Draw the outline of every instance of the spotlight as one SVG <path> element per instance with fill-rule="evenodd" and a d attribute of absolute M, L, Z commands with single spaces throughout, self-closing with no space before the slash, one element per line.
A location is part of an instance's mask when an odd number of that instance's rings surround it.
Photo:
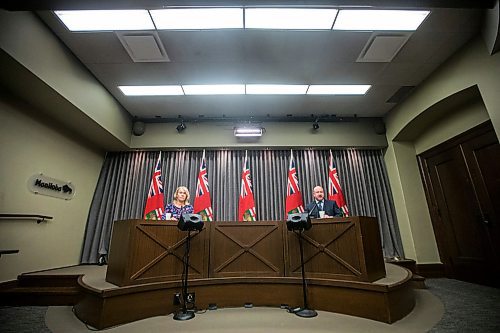
<path fill-rule="evenodd" d="M 183 121 L 178 125 L 177 125 L 176 129 L 179 133 L 185 130 L 186 128 L 186 126 L 184 122 Z"/>
<path fill-rule="evenodd" d="M 318 130 L 320 126 L 319 125 L 317 118 L 313 123 L 312 128 L 313 126 L 313 130 Z"/>

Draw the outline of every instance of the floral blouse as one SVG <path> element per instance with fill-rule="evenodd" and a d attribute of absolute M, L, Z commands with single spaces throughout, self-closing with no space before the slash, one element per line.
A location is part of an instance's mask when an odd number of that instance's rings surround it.
<path fill-rule="evenodd" d="M 182 207 L 178 207 L 171 203 L 172 204 L 168 204 L 165 208 L 165 211 L 161 218 L 163 220 L 167 219 L 166 218 L 166 213 L 171 213 L 173 218 L 179 220 L 181 215 L 187 213 L 193 213 L 194 210 L 192 205 L 186 205 Z"/>

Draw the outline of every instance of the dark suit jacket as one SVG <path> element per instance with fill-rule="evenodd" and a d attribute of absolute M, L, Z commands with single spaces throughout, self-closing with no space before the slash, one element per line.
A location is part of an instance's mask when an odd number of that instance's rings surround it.
<path fill-rule="evenodd" d="M 323 210 L 324 210 L 326 215 L 333 216 L 341 216 L 341 212 L 335 201 L 324 199 Z M 305 210 L 309 213 L 311 218 L 319 218 L 319 210 L 317 206 L 316 205 L 315 201 L 313 201 L 307 205 Z"/>

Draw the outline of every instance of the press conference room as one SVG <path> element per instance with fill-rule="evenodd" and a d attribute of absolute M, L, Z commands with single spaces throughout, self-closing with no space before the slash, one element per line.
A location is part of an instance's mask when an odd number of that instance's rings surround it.
<path fill-rule="evenodd" d="M 138 4 L 127 1 L 4 1 L 0 7 L 0 332 L 83 332 L 99 330 L 165 332 L 291 332 L 384 332 L 499 331 L 500 302 L 500 145 L 500 1 L 415 1 L 392 0 L 318 1 L 148 1 Z"/>

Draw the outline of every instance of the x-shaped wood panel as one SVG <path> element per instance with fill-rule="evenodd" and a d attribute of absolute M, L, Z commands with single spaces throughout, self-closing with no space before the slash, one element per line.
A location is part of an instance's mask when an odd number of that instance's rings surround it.
<path fill-rule="evenodd" d="M 217 273 L 220 272 L 231 263 L 241 256 L 245 253 L 248 253 L 252 255 L 267 266 L 274 272 L 279 272 L 279 268 L 277 267 L 271 262 L 251 248 L 269 235 L 273 232 L 278 229 L 278 226 L 272 224 L 272 226 L 249 244 L 244 244 L 239 240 L 233 238 L 225 231 L 223 227 L 217 227 L 216 230 L 241 248 L 234 254 L 220 265 L 213 270 Z"/>
<path fill-rule="evenodd" d="M 304 265 L 315 257 L 322 253 L 326 254 L 332 259 L 350 271 L 357 276 L 361 276 L 362 273 L 351 265 L 346 261 L 328 249 L 328 246 L 333 243 L 343 235 L 349 230 L 353 228 L 356 224 L 350 223 L 345 229 L 340 232 L 327 242 L 323 244 L 302 233 L 302 240 L 312 245 L 316 251 L 314 251 L 308 256 L 304 258 Z M 293 272 L 297 270 L 301 267 L 300 261 L 295 267 L 291 267 L 291 271 Z M 297 242 L 299 237 L 298 233 L 294 233 L 297 238 Z"/>
<path fill-rule="evenodd" d="M 186 242 L 187 236 L 181 239 L 177 242 L 171 246 L 167 244 L 149 231 L 141 225 L 138 225 L 137 228 L 143 234 L 165 250 L 155 258 L 148 263 L 131 276 L 131 280 L 137 279 L 143 274 L 147 271 L 154 266 L 164 258 L 170 255 L 172 255 L 183 263 L 183 258 L 176 253 L 175 251 Z M 190 264 L 188 266 L 198 274 L 202 273 Z M 198 235 L 198 233 L 191 237 L 191 241 Z"/>

